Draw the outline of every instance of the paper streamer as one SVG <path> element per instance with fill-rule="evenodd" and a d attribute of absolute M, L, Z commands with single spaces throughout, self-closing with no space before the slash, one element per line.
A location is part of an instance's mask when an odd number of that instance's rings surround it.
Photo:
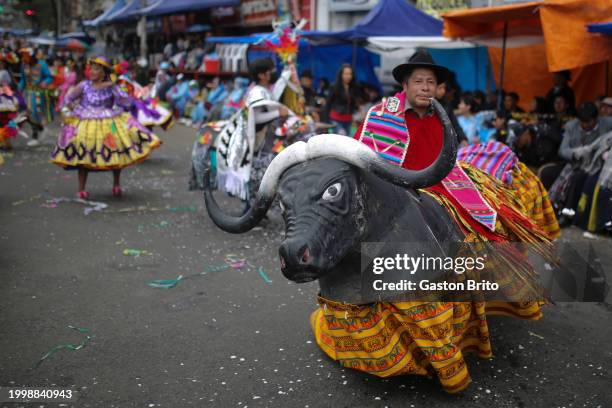
<path fill-rule="evenodd" d="M 262 267 L 260 267 L 262 266 L 258 267 L 258 272 L 259 274 L 267 284 L 271 284 L 272 282 L 266 274 Z"/>
<path fill-rule="evenodd" d="M 131 249 L 127 248 L 129 249 L 124 249 L 123 254 L 123 255 L 128 256 L 139 257 L 142 255 L 154 255 L 150 252 L 145 250 L 133 249 Z"/>
<path fill-rule="evenodd" d="M 183 275 L 179 275 L 176 279 L 162 280 L 155 280 L 148 283 L 149 286 L 156 288 L 165 289 L 169 289 L 175 287 L 180 281 L 184 279 Z"/>
<path fill-rule="evenodd" d="M 107 208 L 108 204 L 102 202 L 98 202 L 86 200 L 78 198 L 72 198 L 61 197 L 57 198 L 52 198 L 49 200 L 47 200 L 47 205 L 56 205 L 65 202 L 74 202 L 83 204 L 87 206 L 84 210 L 84 215 L 88 215 L 94 211 L 99 212 Z"/>
<path fill-rule="evenodd" d="M 63 349 L 74 351 L 80 350 L 91 340 L 92 336 L 88 335 L 89 331 L 88 329 L 71 326 L 69 324 L 68 328 L 76 331 L 82 334 L 86 335 L 78 345 L 68 343 L 64 344 L 60 344 L 55 346 L 43 355 L 38 362 L 34 365 L 33 369 L 39 367 L 41 363 L 54 354 L 59 351 Z"/>

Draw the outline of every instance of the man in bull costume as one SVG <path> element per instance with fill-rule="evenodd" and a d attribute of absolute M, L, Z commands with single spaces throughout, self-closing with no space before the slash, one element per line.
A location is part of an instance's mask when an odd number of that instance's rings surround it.
<path fill-rule="evenodd" d="M 437 82 L 447 71 L 420 52 L 394 71 L 396 79 L 404 82 L 405 91 L 371 109 L 355 140 L 335 135 L 317 135 L 306 142 L 297 142 L 280 153 L 267 169 L 252 207 L 240 218 L 225 214 L 215 201 L 210 189 L 208 177 L 204 177 L 206 208 L 213 222 L 225 231 L 239 233 L 250 230 L 261 221 L 278 194 L 286 226 L 285 237 L 279 249 L 281 272 L 289 279 L 299 283 L 318 280 L 320 288 L 319 305 L 310 318 L 316 341 L 324 352 L 343 366 L 383 377 L 407 374 L 437 376 L 444 390 L 453 393 L 465 389 L 471 381 L 463 353 L 472 350 L 485 359 L 492 356 L 487 315 L 498 314 L 533 320 L 541 318 L 542 298 L 521 302 L 472 300 L 468 302 L 377 299 L 364 297 L 361 264 L 362 242 L 430 242 L 442 248 L 454 242 L 475 242 L 479 244 L 525 242 L 545 255 L 550 250 L 548 237 L 525 214 L 514 194 L 501 182 L 466 164 L 456 165 L 457 137 L 443 108 L 433 97 Z M 500 257 L 516 281 L 525 282 L 528 266 L 515 254 L 500 253 Z"/>
<path fill-rule="evenodd" d="M 396 67 L 393 71 L 393 76 L 402 86 L 404 90 L 393 97 L 386 99 L 369 110 L 365 120 L 354 137 L 375 151 L 383 158 L 395 165 L 412 170 L 421 170 L 432 164 L 440 152 L 443 140 L 443 127 L 439 118 L 434 114 L 430 99 L 436 95 L 437 85 L 445 82 L 449 75 L 449 69 L 436 64 L 427 51 L 419 50 L 407 62 Z M 455 203 L 480 234 L 488 234 L 495 231 L 497 213 L 478 192 L 473 180 L 466 173 L 461 166 L 456 165 L 441 183 L 429 188 Z M 556 238 L 559 234 L 558 226 L 545 190 L 538 187 L 539 180 L 524 166 L 522 173 L 514 171 L 514 186 L 518 191 L 524 185 L 537 192 L 536 198 L 529 192 L 525 191 L 517 197 L 526 209 L 537 208 L 528 214 L 552 238 Z M 476 160 L 469 160 L 471 164 L 494 176 L 504 171 L 511 172 L 516 162 L 514 154 L 502 145 L 492 146 L 479 146 Z M 486 160 L 488 167 L 482 166 Z M 498 172 L 493 174 L 492 169 Z"/>

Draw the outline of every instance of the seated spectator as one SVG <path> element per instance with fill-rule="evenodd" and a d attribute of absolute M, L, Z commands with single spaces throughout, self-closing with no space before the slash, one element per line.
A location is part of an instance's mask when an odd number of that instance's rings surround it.
<path fill-rule="evenodd" d="M 182 114 L 185 118 L 182 118 L 184 123 L 190 126 L 193 124 L 192 120 L 187 118 L 190 118 L 193 109 L 195 105 L 195 101 L 198 97 L 200 93 L 200 86 L 197 80 L 192 80 L 188 82 L 189 86 L 187 94 L 185 100 Z"/>
<path fill-rule="evenodd" d="M 541 115 L 549 113 L 548 106 L 547 108 L 546 98 L 537 96 L 532 99 L 531 106 L 529 113 L 532 114 L 537 115 Z"/>
<path fill-rule="evenodd" d="M 189 98 L 189 93 L 190 87 L 188 82 L 184 79 L 184 74 L 181 73 L 177 75 L 177 82 L 170 89 L 167 93 L 166 97 L 167 101 L 171 103 L 173 107 L 177 112 L 179 117 L 183 117 L 185 106 Z"/>
<path fill-rule="evenodd" d="M 520 124 L 516 122 L 510 126 L 508 131 L 510 135 L 509 139 L 514 139 L 510 146 L 515 152 L 521 161 L 531 168 L 537 168 L 544 164 L 553 162 L 555 163 L 559 161 L 557 153 L 560 145 L 560 137 L 558 132 L 552 127 L 544 123 L 532 124 Z"/>
<path fill-rule="evenodd" d="M 209 89 L 208 97 L 205 106 L 205 121 L 212 121 L 220 119 L 223 103 L 229 95 L 229 88 L 219 77 L 215 77 L 208 85 Z"/>
<path fill-rule="evenodd" d="M 185 69 L 187 70 L 194 71 L 198 69 L 201 65 L 204 57 L 204 49 L 199 45 L 201 44 L 196 43 L 193 49 L 188 51 L 185 63 Z"/>
<path fill-rule="evenodd" d="M 504 96 L 504 110 L 510 114 L 519 113 L 524 113 L 525 111 L 517 105 L 520 99 L 519 96 L 516 92 L 510 92 Z"/>
<path fill-rule="evenodd" d="M 498 107 L 498 98 L 499 90 L 495 90 L 495 91 L 487 93 L 486 98 L 485 105 L 485 109 L 497 111 L 498 110 L 503 110 L 502 107 Z"/>
<path fill-rule="evenodd" d="M 560 95 L 564 97 L 568 104 L 568 110 L 575 112 L 575 97 L 574 92 L 569 85 L 569 81 L 571 80 L 571 74 L 569 70 L 566 70 L 554 73 L 554 85 L 547 94 L 546 99 L 551 111 L 555 102 L 555 98 Z"/>
<path fill-rule="evenodd" d="M 462 129 L 466 137 L 469 144 L 475 144 L 480 143 L 480 139 L 478 135 L 478 130 L 477 119 L 475 115 L 476 111 L 476 105 L 471 93 L 465 93 L 461 95 L 460 100 L 456 113 L 458 122 Z"/>
<path fill-rule="evenodd" d="M 564 127 L 567 122 L 575 116 L 575 112 L 570 109 L 569 103 L 564 95 L 557 95 L 554 99 L 553 111 L 555 119 L 554 120 L 555 123 L 560 129 Z"/>
<path fill-rule="evenodd" d="M 591 144 L 579 149 L 575 155 L 587 163 L 585 170 L 587 174 L 574 218 L 574 225 L 591 232 L 601 232 L 605 231 L 612 232 L 612 131 L 600 136 Z"/>
<path fill-rule="evenodd" d="M 477 112 L 477 107 L 472 94 L 468 92 L 461 96 L 458 108 L 455 112 L 458 114 L 457 119 L 470 145 L 481 143 L 486 143 L 490 137 L 494 134 L 494 129 L 488 127 L 487 124 L 493 119 L 494 113 L 493 111 L 485 111 Z"/>
<path fill-rule="evenodd" d="M 537 134 L 534 128 L 531 126 L 520 124 L 513 129 L 513 133 L 516 135 L 513 145 L 513 149 L 520 161 L 529 167 L 534 167 L 538 166 L 539 162 L 535 146 L 537 138 Z"/>
<path fill-rule="evenodd" d="M 513 148 L 516 141 L 515 133 L 514 132 L 514 128 L 509 125 L 516 123 L 512 118 L 505 110 L 499 110 L 495 112 L 495 116 L 492 123 L 495 130 L 495 133 L 490 137 L 494 140 L 503 143 L 507 145 L 511 148 Z"/>
<path fill-rule="evenodd" d="M 487 110 L 485 93 L 479 90 L 477 90 L 473 92 L 473 98 L 476 105 L 476 112 L 484 110 Z"/>
<path fill-rule="evenodd" d="M 590 165 L 591 157 L 586 157 L 582 147 L 590 145 L 601 135 L 612 131 L 612 118 L 607 117 L 603 118 L 598 117 L 597 107 L 590 101 L 581 105 L 578 111 L 578 118 L 566 123 L 563 139 L 559 151 L 559 155 L 566 163 L 559 175 L 550 189 L 550 199 L 563 216 L 559 223 L 566 225 L 570 222 L 574 215 L 581 195 L 584 183 L 588 175 L 587 170 Z"/>
<path fill-rule="evenodd" d="M 599 115 L 602 117 L 612 117 L 612 97 L 605 97 L 601 102 L 599 108 Z"/>
<path fill-rule="evenodd" d="M 530 125 L 534 130 L 536 135 L 536 140 L 535 149 L 537 153 L 538 161 L 537 165 L 542 166 L 548 163 L 557 163 L 561 161 L 558 154 L 559 149 L 561 142 L 561 131 L 548 123 L 540 121 L 540 122 Z"/>
<path fill-rule="evenodd" d="M 234 79 L 233 87 L 231 91 L 226 99 L 223 104 L 221 112 L 221 119 L 229 119 L 233 115 L 239 110 L 241 109 L 243 100 L 246 94 L 250 82 L 248 78 L 238 77 Z"/>
<path fill-rule="evenodd" d="M 206 101 L 208 96 L 209 90 L 207 86 L 202 86 L 199 92 L 196 96 L 188 105 L 189 117 L 193 124 L 198 127 L 204 122 L 205 116 L 204 104 Z"/>

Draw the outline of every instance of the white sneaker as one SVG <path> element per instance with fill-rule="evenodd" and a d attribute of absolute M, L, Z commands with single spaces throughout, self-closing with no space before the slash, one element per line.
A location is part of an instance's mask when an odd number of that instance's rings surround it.
<path fill-rule="evenodd" d="M 40 146 L 40 142 L 36 139 L 33 139 L 29 141 L 28 140 L 27 145 L 29 147 L 35 147 Z"/>

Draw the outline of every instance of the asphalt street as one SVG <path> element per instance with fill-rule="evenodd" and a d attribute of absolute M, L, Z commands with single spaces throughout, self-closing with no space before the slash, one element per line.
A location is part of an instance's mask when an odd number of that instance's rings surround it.
<path fill-rule="evenodd" d="M 58 387 L 72 389 L 78 397 L 71 403 L 0 403 L 7 407 L 242 407 L 501 407 L 505 408 L 558 407 L 612 407 L 612 308 L 606 303 L 561 303 L 545 307 L 543 320 L 530 322 L 501 317 L 490 319 L 494 358 L 485 361 L 469 355 L 468 364 L 473 383 L 461 395 L 446 395 L 435 379 L 408 376 L 382 379 L 345 369 L 322 353 L 315 343 L 307 318 L 316 307 L 317 283 L 297 284 L 287 281 L 279 271 L 277 248 L 282 236 L 282 225 L 272 221 L 244 235 L 230 235 L 216 228 L 206 214 L 201 193 L 187 191 L 191 148 L 196 131 L 178 124 L 168 132 L 159 133 L 165 144 L 143 163 L 124 172 L 124 198 L 112 198 L 110 173 L 90 174 L 91 201 L 102 203 L 107 207 L 60 200 L 75 198 L 76 175 L 47 162 L 54 141 L 50 134 L 39 148 L 27 148 L 23 139 L 16 142 L 0 170 L 0 387 Z M 165 289 L 149 284 L 179 278 L 175 286 Z M 581 231 L 565 230 L 566 239 L 581 239 Z"/>

